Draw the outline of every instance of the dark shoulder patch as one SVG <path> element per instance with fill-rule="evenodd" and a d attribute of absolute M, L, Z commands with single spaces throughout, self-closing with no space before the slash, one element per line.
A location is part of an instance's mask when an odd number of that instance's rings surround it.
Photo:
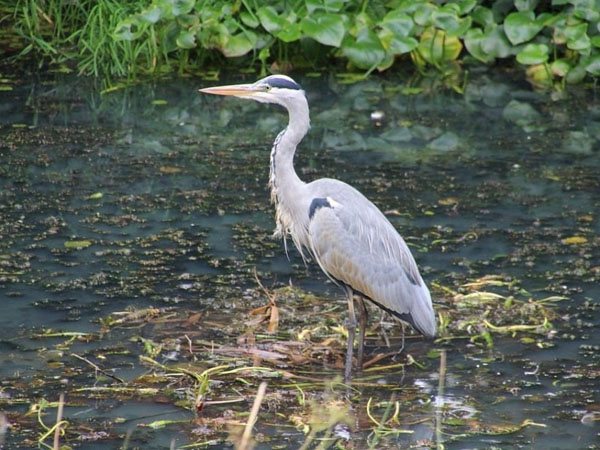
<path fill-rule="evenodd" d="M 276 76 L 268 79 L 267 82 L 271 87 L 282 88 L 292 89 L 297 90 L 302 90 L 301 86 L 294 81 L 290 79 Z"/>
<path fill-rule="evenodd" d="M 326 207 L 330 208 L 332 206 L 331 205 L 327 199 L 328 198 L 314 198 L 311 203 L 309 209 L 309 219 L 312 219 L 317 210 L 322 207 Z"/>

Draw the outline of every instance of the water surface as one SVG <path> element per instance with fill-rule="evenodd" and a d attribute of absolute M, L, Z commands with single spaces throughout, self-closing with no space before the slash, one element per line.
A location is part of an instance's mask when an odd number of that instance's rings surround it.
<path fill-rule="evenodd" d="M 197 95 L 197 88 L 215 83 L 187 78 L 141 85 L 102 95 L 85 81 L 68 79 L 12 81 L 13 91 L 2 92 L 0 191 L 0 288 L 1 407 L 12 426 L 5 437 L 10 448 L 27 448 L 44 432 L 26 410 L 42 399 L 55 402 L 60 392 L 67 392 L 68 443 L 74 448 L 114 448 L 125 441 L 149 449 L 207 441 L 209 447 L 226 448 L 227 428 L 215 431 L 214 418 L 249 411 L 252 397 L 234 405 L 210 407 L 197 417 L 191 410 L 192 380 L 184 380 L 161 395 L 92 395 L 76 389 L 121 385 L 73 354 L 87 359 L 122 380 L 141 387 L 140 377 L 155 370 L 139 360 L 141 354 L 167 365 L 198 360 L 208 368 L 221 362 L 185 352 L 185 337 L 236 347 L 247 330 L 248 311 L 266 302 L 254 278 L 255 269 L 269 290 L 290 284 L 327 299 L 313 304 L 280 295 L 280 329 L 292 337 L 318 315 L 330 314 L 331 324 L 345 320 L 344 298 L 311 263 L 306 268 L 293 248 L 287 260 L 282 243 L 271 239 L 273 215 L 267 192 L 269 148 L 274 137 L 286 123 L 286 115 L 275 106 Z M 480 320 L 464 326 L 462 338 L 431 343 L 409 338 L 406 351 L 425 366 L 383 371 L 375 381 L 387 388 L 365 387 L 350 403 L 354 424 L 348 427 L 357 448 L 392 448 L 445 442 L 446 448 L 598 448 L 600 406 L 597 332 L 600 265 L 598 216 L 600 113 L 594 91 L 572 91 L 561 102 L 531 90 L 526 84 L 483 74 L 472 79 L 464 96 L 438 90 L 406 95 L 407 80 L 387 78 L 343 86 L 333 77 L 295 77 L 308 92 L 313 126 L 295 158 L 300 178 L 336 177 L 356 186 L 385 212 L 408 242 L 435 297 L 436 309 L 452 318 L 456 337 L 462 312 L 449 293 L 468 281 L 491 275 L 513 284 L 509 287 L 482 287 L 522 300 L 566 296 L 553 307 L 552 328 L 538 335 L 492 333 L 493 345 L 472 337 L 484 331 Z M 286 417 L 298 391 L 281 389 L 282 400 L 273 398 L 254 430 L 264 437 L 258 448 L 299 448 L 306 435 Z M 413 434 L 390 433 L 375 443 L 365 405 L 370 397 L 382 403 L 393 393 L 396 385 L 401 407 L 397 425 Z M 107 327 L 99 321 L 116 312 L 158 307 L 160 321 L 135 322 L 135 326 Z M 331 362 L 303 365 L 297 372 L 329 381 L 341 372 Z M 249 386 L 226 378 L 228 383 L 215 385 L 208 396 L 229 398 Z M 431 349 L 447 352 L 446 378 L 440 391 L 438 354 L 426 356 Z M 344 390 L 314 396 L 327 409 L 333 398 L 347 398 Z M 491 320 L 511 319 L 511 307 L 495 307 Z M 157 431 L 140 426 L 158 420 L 178 421 Z M 182 318 L 200 312 L 199 322 L 185 326 Z M 219 84 L 252 81 L 241 76 L 219 80 Z M 514 318 L 518 324 L 537 323 L 534 316 Z M 373 333 L 371 350 L 382 350 L 380 339 Z M 238 356 L 230 365 L 252 365 L 250 360 Z M 92 334 L 71 342 L 68 332 Z M 55 409 L 49 408 L 45 423 L 53 424 Z M 390 330 L 394 342 L 398 342 L 400 327 Z M 261 378 L 250 378 L 253 393 Z M 51 331 L 64 333 L 57 337 L 41 337 Z M 519 427 L 526 419 L 541 425 Z"/>

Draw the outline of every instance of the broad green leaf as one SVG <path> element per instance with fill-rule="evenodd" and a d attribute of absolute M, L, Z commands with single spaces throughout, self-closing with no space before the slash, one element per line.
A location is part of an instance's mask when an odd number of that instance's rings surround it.
<path fill-rule="evenodd" d="M 524 46 L 522 50 L 518 53 L 516 58 L 519 63 L 527 65 L 539 64 L 543 63 L 547 61 L 549 56 L 549 47 L 544 44 L 535 44 L 531 43 Z"/>
<path fill-rule="evenodd" d="M 412 18 L 406 13 L 395 10 L 393 10 L 388 13 L 380 23 L 381 27 L 391 31 L 396 35 L 406 37 L 410 35 L 415 25 Z"/>
<path fill-rule="evenodd" d="M 126 19 L 118 24 L 113 34 L 114 40 L 122 40 L 131 41 L 136 39 L 140 37 L 144 30 L 143 24 L 138 15 L 136 15 Z"/>
<path fill-rule="evenodd" d="M 248 35 L 253 36 L 249 31 L 244 33 L 240 33 L 236 35 L 230 35 L 226 41 L 225 45 L 220 48 L 221 52 L 227 57 L 235 57 L 242 56 L 246 54 L 251 51 L 254 47 L 253 42 L 249 39 Z"/>
<path fill-rule="evenodd" d="M 571 25 L 564 27 L 564 34 L 567 41 L 573 41 L 577 40 L 583 36 L 587 31 L 587 23 L 580 23 L 575 25 Z"/>
<path fill-rule="evenodd" d="M 176 43 L 179 48 L 190 49 L 196 47 L 195 33 L 187 30 L 182 30 L 179 34 L 176 40 Z"/>
<path fill-rule="evenodd" d="M 595 47 L 600 47 L 600 36 L 597 35 L 591 38 L 591 44 Z"/>
<path fill-rule="evenodd" d="M 573 16 L 586 20 L 588 22 L 592 22 L 596 21 L 600 19 L 600 4 L 595 0 L 579 0 L 570 2 L 574 5 Z"/>
<path fill-rule="evenodd" d="M 183 28 L 188 28 L 199 25 L 199 18 L 197 15 L 191 14 L 186 14 L 184 15 L 180 15 L 176 20 L 177 24 L 179 25 Z"/>
<path fill-rule="evenodd" d="M 243 24 L 251 28 L 256 28 L 260 23 L 255 16 L 251 14 L 246 11 L 244 11 L 240 13 L 240 18 Z"/>
<path fill-rule="evenodd" d="M 139 15 L 140 19 L 146 23 L 153 24 L 157 22 L 163 17 L 162 10 L 159 6 L 155 5 L 143 11 Z"/>
<path fill-rule="evenodd" d="M 298 40 L 302 37 L 300 24 L 296 23 L 286 24 L 282 30 L 275 34 L 277 38 L 286 43 L 291 42 Z"/>
<path fill-rule="evenodd" d="M 504 22 L 504 29 L 508 38 L 513 45 L 517 45 L 529 41 L 541 30 L 542 26 L 536 22 L 533 11 L 521 11 L 519 12 L 513 12 L 507 16 Z"/>
<path fill-rule="evenodd" d="M 390 48 L 391 53 L 396 54 L 401 54 L 408 53 L 414 50 L 418 45 L 418 41 L 412 37 L 394 36 L 390 42 Z"/>
<path fill-rule="evenodd" d="M 274 8 L 270 6 L 266 6 L 258 9 L 256 14 L 262 25 L 265 30 L 270 33 L 274 33 L 280 31 L 283 27 L 284 23 L 284 19 L 279 16 L 277 12 Z"/>
<path fill-rule="evenodd" d="M 390 68 L 393 64 L 395 59 L 394 59 L 393 55 L 387 54 L 386 55 L 382 61 L 378 64 L 377 69 L 377 70 L 381 72 L 386 70 Z"/>
<path fill-rule="evenodd" d="M 383 61 L 386 56 L 385 50 L 376 34 L 369 30 L 364 29 L 355 40 L 352 36 L 348 36 L 343 40 L 341 48 L 342 54 L 348 58 L 350 62 L 362 69 L 369 69 L 378 65 Z"/>
<path fill-rule="evenodd" d="M 477 1 L 475 0 L 461 0 L 456 3 L 457 4 L 460 15 L 464 15 L 470 12 L 477 5 Z"/>
<path fill-rule="evenodd" d="M 499 58 L 505 58 L 512 54 L 513 47 L 506 36 L 502 24 L 491 29 L 484 34 L 484 38 L 480 45 L 481 45 L 481 50 L 492 57 Z"/>
<path fill-rule="evenodd" d="M 582 34 L 578 39 L 574 40 L 567 40 L 567 46 L 569 49 L 578 51 L 579 53 L 583 53 L 587 54 L 590 52 L 584 52 L 585 50 L 589 50 L 591 47 L 591 42 L 589 36 L 586 34 Z"/>
<path fill-rule="evenodd" d="M 515 0 L 514 3 L 515 7 L 520 11 L 533 11 L 537 5 L 539 1 L 540 0 Z"/>
<path fill-rule="evenodd" d="M 398 35 L 387 29 L 382 29 L 377 34 L 382 45 L 387 52 L 392 55 L 398 55 L 410 52 L 416 48 L 419 42 L 415 38 L 402 36 Z"/>
<path fill-rule="evenodd" d="M 553 61 L 550 67 L 551 72 L 555 75 L 562 78 L 566 76 L 571 69 L 571 65 L 568 60 L 564 59 L 558 59 Z"/>
<path fill-rule="evenodd" d="M 426 26 L 431 24 L 431 17 L 436 8 L 435 6 L 429 3 L 419 3 L 416 7 L 413 16 L 415 23 L 422 26 Z"/>
<path fill-rule="evenodd" d="M 311 14 L 316 10 L 323 10 L 329 12 L 339 12 L 342 8 L 346 0 L 305 0 L 305 3 L 308 13 Z"/>
<path fill-rule="evenodd" d="M 473 11 L 471 15 L 474 22 L 479 24 L 484 28 L 490 25 L 495 23 L 493 13 L 491 9 L 481 6 L 477 6 Z"/>
<path fill-rule="evenodd" d="M 418 47 L 418 53 L 427 62 L 435 65 L 447 61 L 452 61 L 457 59 L 462 49 L 462 43 L 457 37 L 449 36 L 442 30 L 432 29 L 427 29 L 422 33 Z"/>
<path fill-rule="evenodd" d="M 446 31 L 455 29 L 459 27 L 459 18 L 456 12 L 450 12 L 439 10 L 432 13 L 432 20 L 433 24 L 436 27 Z"/>
<path fill-rule="evenodd" d="M 487 53 L 480 47 L 485 38 L 483 31 L 479 28 L 473 28 L 468 30 L 464 37 L 464 43 L 467 50 L 472 56 L 481 61 L 485 63 L 490 62 L 494 60 L 494 56 Z"/>
<path fill-rule="evenodd" d="M 345 30 L 343 18 L 339 14 L 320 13 L 316 13 L 301 20 L 301 28 L 304 33 L 321 44 L 336 47 L 340 47 L 345 34 Z"/>
<path fill-rule="evenodd" d="M 591 57 L 585 61 L 585 70 L 590 73 L 594 76 L 600 76 L 600 54 Z"/>
<path fill-rule="evenodd" d="M 559 23 L 565 21 L 566 17 L 565 13 L 553 14 L 546 12 L 544 12 L 537 16 L 536 21 L 540 26 L 545 27 L 553 27 Z"/>
<path fill-rule="evenodd" d="M 171 11 L 174 16 L 178 16 L 182 14 L 187 14 L 191 11 L 195 4 L 195 0 L 161 0 L 162 2 L 171 6 Z"/>

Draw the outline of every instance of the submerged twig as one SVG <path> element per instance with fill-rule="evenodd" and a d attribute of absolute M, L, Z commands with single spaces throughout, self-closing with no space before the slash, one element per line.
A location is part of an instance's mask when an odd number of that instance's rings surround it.
<path fill-rule="evenodd" d="M 85 362 L 91 366 L 98 372 L 123 384 L 127 384 L 124 380 L 117 376 L 111 374 L 101 368 L 97 365 L 86 358 L 73 353 L 70 355 Z"/>
<path fill-rule="evenodd" d="M 59 402 L 58 406 L 57 413 L 56 425 L 54 433 L 53 450 L 59 450 L 60 446 L 60 442 L 61 426 L 63 414 L 64 404 L 64 393 L 60 393 Z"/>
<path fill-rule="evenodd" d="M 249 417 L 247 422 L 239 445 L 236 450 L 246 450 L 251 447 L 249 447 L 252 430 L 253 426 L 256 421 L 261 404 L 265 395 L 267 383 L 263 381 L 259 386 Z"/>

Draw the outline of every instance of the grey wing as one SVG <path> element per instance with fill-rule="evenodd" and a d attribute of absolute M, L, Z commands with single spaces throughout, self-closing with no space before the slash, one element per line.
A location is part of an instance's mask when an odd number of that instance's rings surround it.
<path fill-rule="evenodd" d="M 428 336 L 435 335 L 436 323 L 429 291 L 420 275 L 415 261 L 407 245 L 387 219 L 374 205 L 360 195 L 355 201 L 346 205 L 337 201 L 331 197 L 314 199 L 311 207 L 308 231 L 311 251 L 321 267 L 329 276 L 348 285 L 385 309 L 408 321 L 421 333 Z"/>

